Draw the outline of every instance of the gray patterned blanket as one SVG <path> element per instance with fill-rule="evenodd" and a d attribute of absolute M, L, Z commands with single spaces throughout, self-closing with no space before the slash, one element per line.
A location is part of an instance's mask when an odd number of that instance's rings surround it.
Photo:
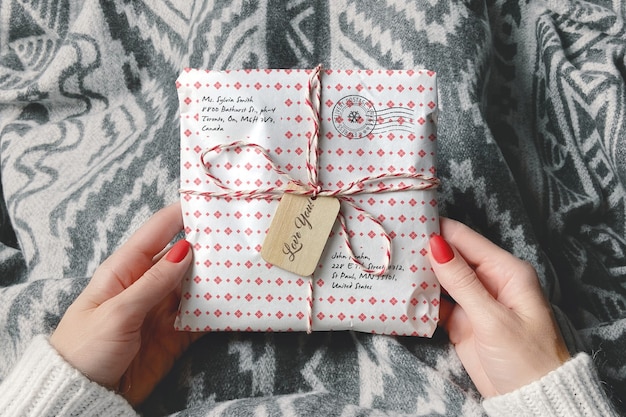
<path fill-rule="evenodd" d="M 441 110 L 439 121 L 439 165 L 441 213 L 466 223 L 535 266 L 571 349 L 591 352 L 608 391 L 619 408 L 626 411 L 626 156 L 626 1 L 560 1 L 362 0 L 88 1 L 2 0 L 0 4 L 0 156 L 1 160 L 0 287 L 0 380 L 4 378 L 34 335 L 50 332 L 99 264 L 156 210 L 178 199 L 179 158 L 178 115 L 175 79 L 183 68 L 309 68 L 320 62 L 329 68 L 427 68 L 438 72 Z M 141 409 L 147 415 L 396 415 L 483 415 L 479 397 L 441 330 L 431 339 L 390 337 L 348 332 L 301 334 L 209 334 L 193 345 Z"/>

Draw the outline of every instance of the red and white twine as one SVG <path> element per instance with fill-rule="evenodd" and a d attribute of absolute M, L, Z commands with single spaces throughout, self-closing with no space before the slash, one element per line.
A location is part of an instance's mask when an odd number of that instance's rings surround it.
<path fill-rule="evenodd" d="M 387 272 L 391 259 L 391 238 L 378 219 L 355 203 L 351 196 L 358 194 L 378 194 L 382 193 L 415 190 L 426 190 L 438 187 L 439 181 L 436 177 L 417 173 L 386 173 L 378 175 L 365 177 L 357 181 L 351 182 L 339 188 L 330 190 L 323 189 L 319 183 L 313 188 L 310 181 L 305 183 L 292 177 L 277 166 L 265 148 L 257 144 L 241 141 L 235 141 L 230 143 L 217 145 L 202 151 L 200 158 L 206 174 L 216 186 L 224 190 L 224 192 L 213 192 L 186 190 L 181 190 L 181 193 L 215 197 L 278 199 L 285 193 L 315 197 L 336 197 L 376 224 L 382 231 L 382 235 L 386 243 L 385 258 L 382 268 L 376 269 L 366 268 L 363 264 L 354 254 L 347 227 L 345 218 L 341 210 L 338 215 L 349 256 L 364 272 L 376 275 L 383 275 Z M 299 189 L 286 189 L 282 186 L 273 186 L 246 190 L 242 189 L 235 190 L 211 173 L 205 161 L 205 155 L 233 148 L 244 148 L 250 147 L 254 149 L 267 160 L 272 170 L 286 179 L 287 183 L 292 182 L 299 186 Z M 381 183 L 375 188 L 367 189 L 366 186 L 383 180 L 398 179 L 416 179 L 418 183 L 395 185 Z M 307 163 L 307 167 L 315 165 Z"/>

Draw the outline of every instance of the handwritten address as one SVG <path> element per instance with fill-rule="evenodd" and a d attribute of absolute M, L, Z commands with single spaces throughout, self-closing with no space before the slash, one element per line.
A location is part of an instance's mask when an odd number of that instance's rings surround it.
<path fill-rule="evenodd" d="M 255 102 L 253 96 L 202 96 L 202 109 L 200 119 L 202 126 L 202 131 L 207 132 L 214 132 L 223 131 L 231 125 L 265 123 L 272 124 L 276 124 L 276 107 L 272 107 L 264 105 L 259 107 Z"/>
<path fill-rule="evenodd" d="M 375 282 L 388 281 L 397 281 L 396 271 L 405 271 L 404 265 L 399 265 L 393 264 L 388 267 L 388 273 L 381 275 L 377 275 L 364 272 L 344 254 L 340 252 L 335 252 L 331 257 L 332 261 L 330 268 L 334 270 L 331 275 L 333 289 L 354 290 L 374 290 Z M 378 266 L 372 263 L 367 255 L 357 255 L 356 258 L 360 260 L 367 269 L 382 269 L 382 266 Z"/>

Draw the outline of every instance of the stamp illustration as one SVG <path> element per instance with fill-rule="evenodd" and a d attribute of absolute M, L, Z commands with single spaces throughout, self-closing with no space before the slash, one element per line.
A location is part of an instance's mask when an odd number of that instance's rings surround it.
<path fill-rule="evenodd" d="M 333 123 L 338 132 L 344 136 L 351 139 L 360 139 L 365 137 L 371 133 L 376 124 L 377 116 L 375 107 L 371 101 L 361 96 L 355 95 L 350 95 L 343 98 L 336 103 L 333 109 L 332 116 Z"/>
<path fill-rule="evenodd" d="M 414 121 L 414 112 L 412 109 L 403 107 L 393 107 L 377 110 L 372 102 L 366 98 L 358 95 L 350 95 L 344 97 L 334 105 L 332 113 L 332 122 L 337 131 L 343 136 L 349 139 L 361 139 L 369 136 L 373 134 L 382 134 L 391 131 L 402 131 L 411 132 Z"/>

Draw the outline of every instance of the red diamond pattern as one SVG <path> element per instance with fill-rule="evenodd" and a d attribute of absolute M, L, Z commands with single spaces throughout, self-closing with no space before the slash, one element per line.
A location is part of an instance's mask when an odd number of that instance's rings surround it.
<path fill-rule="evenodd" d="M 272 199 L 222 198 L 227 205 L 213 203 L 220 198 L 185 194 L 182 202 L 189 207 L 186 217 L 197 218 L 198 226 L 184 227 L 190 240 L 203 234 L 213 236 L 208 243 L 194 244 L 197 273 L 186 280 L 193 285 L 183 296 L 184 300 L 209 302 L 215 306 L 208 312 L 205 307 L 181 309 L 178 317 L 198 318 L 197 324 L 181 323 L 180 329 L 206 330 L 292 330 L 293 323 L 281 326 L 279 322 L 290 320 L 307 320 L 307 291 L 311 283 L 308 279 L 284 275 L 284 271 L 260 260 L 261 242 L 275 206 Z M 435 74 L 423 71 L 398 71 L 404 76 L 419 77 L 399 84 L 392 71 L 355 70 L 360 82 L 338 82 L 326 93 L 321 110 L 330 116 L 323 121 L 319 164 L 326 188 L 340 187 L 363 176 L 391 173 L 434 173 L 429 143 L 436 140 L 431 117 L 419 117 L 437 106 L 427 77 Z M 421 254 L 413 265 L 404 267 L 413 274 L 409 283 L 410 296 L 399 291 L 389 298 L 383 298 L 375 285 L 397 285 L 392 282 L 365 281 L 361 278 L 347 283 L 374 286 L 374 290 L 335 288 L 334 284 L 344 282 L 330 276 L 330 261 L 315 272 L 314 291 L 318 291 L 314 318 L 331 326 L 349 322 L 373 332 L 380 332 L 374 323 L 384 323 L 390 334 L 427 334 L 424 330 L 399 331 L 390 323 L 405 323 L 409 326 L 437 322 L 433 309 L 440 305 L 439 296 L 415 296 L 413 290 L 431 290 L 429 281 L 420 279 L 429 271 L 423 242 L 431 232 L 412 225 L 435 224 L 437 218 L 430 214 L 437 205 L 437 199 L 399 191 L 388 194 L 357 194 L 351 197 L 357 205 L 378 221 L 385 224 L 385 233 L 415 254 Z M 281 169 L 300 179 L 304 178 L 306 143 L 312 132 L 306 129 L 311 122 L 310 113 L 304 112 L 306 85 L 286 76 L 307 72 L 303 70 L 283 70 L 286 77 L 263 78 L 270 70 L 241 70 L 240 74 L 250 74 L 248 78 L 203 82 L 176 83 L 176 87 L 186 96 L 183 102 L 192 110 L 187 119 L 181 118 L 183 144 L 182 151 L 195 156 L 180 160 L 184 171 L 191 173 L 182 188 L 207 184 L 199 158 L 212 137 L 194 124 L 201 121 L 197 94 L 209 94 L 205 89 L 216 89 L 224 97 L 230 91 L 243 90 L 238 95 L 271 94 L 281 97 L 277 107 L 288 110 L 278 115 L 286 133 L 268 139 L 272 143 L 271 156 Z M 239 147 L 222 151 L 227 158 L 206 158 L 205 165 L 216 176 L 228 171 L 242 173 L 239 177 L 232 175 L 224 184 L 242 188 L 283 187 L 286 178 L 271 177 L 261 171 L 273 172 L 273 168 L 261 160 L 250 158 L 258 149 Z M 375 123 L 399 126 L 407 130 L 393 129 L 360 133 L 339 132 L 326 126 L 333 123 L 346 123 L 347 114 L 331 116 L 334 107 L 345 97 L 343 105 L 358 110 L 357 94 L 369 97 L 377 91 L 380 102 L 366 103 L 366 107 L 378 111 L 398 107 L 416 109 L 417 119 L 388 112 Z M 383 232 L 371 225 L 371 217 L 346 210 L 347 233 L 356 244 L 378 246 Z M 265 144 L 265 138 L 228 136 L 228 140 L 241 140 Z M 387 275 L 402 283 L 403 274 L 392 269 Z M 431 310 L 417 314 L 410 307 L 422 308 L 424 302 Z M 393 182 L 399 189 L 412 181 L 403 179 Z M 377 182 L 370 187 L 374 191 L 385 186 L 384 181 Z M 355 253 L 371 254 L 367 248 L 355 248 Z M 340 273 L 354 274 L 345 268 Z M 361 274 L 355 267 L 355 278 Z M 345 233 L 335 230 L 331 235 Z"/>

